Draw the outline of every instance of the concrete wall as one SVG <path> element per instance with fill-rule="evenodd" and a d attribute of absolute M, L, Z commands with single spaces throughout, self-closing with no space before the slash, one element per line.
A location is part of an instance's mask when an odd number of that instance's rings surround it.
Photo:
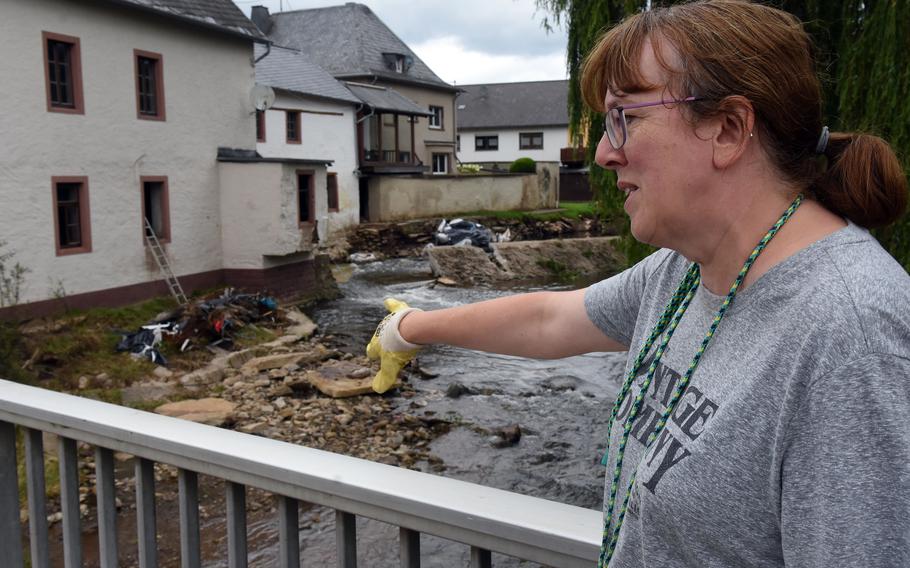
<path fill-rule="evenodd" d="M 460 150 L 457 158 L 463 163 L 496 162 L 511 162 L 521 157 L 528 157 L 538 161 L 549 161 L 560 162 L 560 148 L 571 146 L 567 127 L 555 128 L 528 127 L 519 129 L 459 130 L 460 140 Z M 543 150 L 520 150 L 519 145 L 519 132 L 543 132 Z M 475 151 L 475 136 L 499 135 L 499 149 L 495 151 Z"/>
<path fill-rule="evenodd" d="M 451 171 L 454 167 L 455 147 L 455 126 L 454 93 L 450 93 L 417 87 L 390 83 L 383 85 L 391 88 L 417 103 L 423 110 L 429 110 L 429 106 L 439 106 L 444 108 L 442 129 L 430 128 L 428 117 L 420 117 L 415 127 L 415 138 L 416 154 L 425 166 L 432 166 L 432 153 L 444 153 L 449 154 L 449 167 Z"/>
<path fill-rule="evenodd" d="M 255 148 L 255 126 L 248 95 L 253 84 L 252 43 L 111 4 L 48 0 L 4 2 L 0 31 L 4 44 L 4 57 L 0 58 L 0 133 L 0 238 L 28 270 L 22 302 L 49 299 L 59 284 L 70 295 L 158 280 L 162 277 L 143 244 L 140 176 L 168 176 L 172 243 L 166 246 L 177 275 L 222 269 L 222 254 L 218 176 L 216 158 L 218 146 Z M 84 114 L 66 114 L 47 111 L 42 31 L 80 37 Z M 51 176 L 88 176 L 92 252 L 66 256 L 56 256 Z M 166 121 L 137 119 L 134 48 L 162 54 Z"/>
<path fill-rule="evenodd" d="M 352 105 L 330 102 L 284 92 L 278 92 L 273 109 L 266 112 L 266 141 L 257 143 L 257 150 L 262 156 L 307 159 L 330 160 L 334 163 L 328 168 L 328 172 L 337 174 L 339 201 L 339 209 L 336 213 L 324 210 L 319 219 L 320 224 L 326 227 L 328 238 L 359 223 L 359 202 L 358 179 L 355 174 L 357 167 L 357 156 L 355 110 Z M 286 112 L 280 109 L 301 109 L 301 144 L 288 144 L 286 140 Z M 317 188 L 317 192 L 325 193 L 326 186 L 324 182 Z"/>
<path fill-rule="evenodd" d="M 443 216 L 470 211 L 487 210 L 528 210 L 558 207 L 559 163 L 538 163 L 538 174 L 525 174 L 413 177 L 378 177 L 370 179 L 370 221 L 390 221 Z"/>
<path fill-rule="evenodd" d="M 298 218 L 297 170 L 313 170 L 314 175 L 316 219 L 324 218 L 326 214 L 326 193 L 318 190 L 325 187 L 326 172 L 324 167 L 301 166 L 277 163 L 220 163 L 222 236 L 224 247 L 224 268 L 229 269 L 261 269 L 310 259 L 317 246 L 314 239 L 312 224 L 299 225 Z M 327 237 L 320 226 L 320 242 Z"/>

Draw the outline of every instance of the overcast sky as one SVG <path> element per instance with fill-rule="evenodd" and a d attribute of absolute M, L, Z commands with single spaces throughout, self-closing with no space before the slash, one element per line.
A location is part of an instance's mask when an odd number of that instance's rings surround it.
<path fill-rule="evenodd" d="M 566 37 L 564 28 L 548 33 L 540 25 L 545 14 L 536 10 L 534 0 L 361 0 L 388 26 L 444 81 L 461 85 L 467 84 L 566 79 L 565 55 Z M 343 4 L 345 0 L 234 0 L 248 17 L 253 5 L 264 5 L 272 12 L 306 9 Z"/>

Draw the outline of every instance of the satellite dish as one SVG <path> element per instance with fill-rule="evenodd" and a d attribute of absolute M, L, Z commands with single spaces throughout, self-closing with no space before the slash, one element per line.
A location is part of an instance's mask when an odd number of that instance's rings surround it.
<path fill-rule="evenodd" d="M 257 111 L 264 111 L 270 108 L 274 104 L 275 98 L 275 93 L 273 89 L 267 85 L 257 84 L 252 88 L 250 95 L 250 102 Z"/>

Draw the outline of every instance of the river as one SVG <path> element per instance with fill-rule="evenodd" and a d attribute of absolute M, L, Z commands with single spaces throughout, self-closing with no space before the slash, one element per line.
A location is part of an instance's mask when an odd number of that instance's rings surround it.
<path fill-rule="evenodd" d="M 432 443 L 432 452 L 443 460 L 447 468 L 440 475 L 598 510 L 602 502 L 604 468 L 598 464 L 603 453 L 606 424 L 617 389 L 626 354 L 597 354 L 545 361 L 489 354 L 444 346 L 431 346 L 418 354 L 419 367 L 438 376 L 429 380 L 410 378 L 417 394 L 412 399 L 400 399 L 401 406 L 456 420 L 458 426 Z M 435 285 L 425 259 L 397 259 L 355 266 L 349 280 L 341 285 L 343 298 L 324 304 L 312 314 L 323 333 L 335 336 L 340 349 L 361 352 L 379 320 L 386 314 L 381 301 L 390 295 L 422 309 L 443 308 L 524 291 L 558 288 L 551 286 L 533 285 L 505 290 L 488 288 L 453 288 Z M 398 563 L 397 528 L 367 519 L 358 519 L 358 558 L 362 567 L 394 566 Z M 321 521 L 301 531 L 302 566 L 329 566 L 335 564 L 332 514 L 320 514 Z M 422 534 L 421 542 L 422 566 L 468 566 L 469 547 Z M 497 449 L 489 430 L 517 423 L 523 432 L 518 445 Z M 533 564 L 494 554 L 494 566 L 529 566 Z M 476 393 L 451 399 L 445 392 L 455 382 Z M 274 551 L 262 551 L 261 562 L 274 557 Z"/>

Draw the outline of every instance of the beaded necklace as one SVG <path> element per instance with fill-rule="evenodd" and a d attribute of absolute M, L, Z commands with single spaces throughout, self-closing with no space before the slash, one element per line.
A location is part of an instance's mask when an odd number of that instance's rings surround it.
<path fill-rule="evenodd" d="M 620 390 L 612 410 L 607 431 L 609 436 L 620 408 L 628 397 L 637 373 L 658 337 L 667 332 L 659 344 L 641 387 L 634 399 L 623 429 L 623 434 L 619 442 L 604 524 L 602 544 L 597 568 L 606 568 L 614 552 L 635 480 L 637 470 L 632 473 L 624 500 L 619 510 L 616 525 L 611 531 L 612 518 L 615 508 L 617 491 L 621 475 L 625 450 L 634 422 L 643 404 L 644 397 L 653 379 L 659 362 L 675 330 L 692 300 L 700 283 L 700 269 L 696 263 L 692 263 L 655 326 L 642 347 Z M 801 204 L 802 195 L 798 195 L 791 204 L 755 247 L 745 262 L 713 320 L 686 372 L 679 382 L 664 412 L 647 439 L 642 457 L 646 456 L 652 444 L 663 430 L 689 383 L 707 347 L 734 298 L 738 289 L 756 259 Z M 601 463 L 607 465 L 608 452 Z"/>

